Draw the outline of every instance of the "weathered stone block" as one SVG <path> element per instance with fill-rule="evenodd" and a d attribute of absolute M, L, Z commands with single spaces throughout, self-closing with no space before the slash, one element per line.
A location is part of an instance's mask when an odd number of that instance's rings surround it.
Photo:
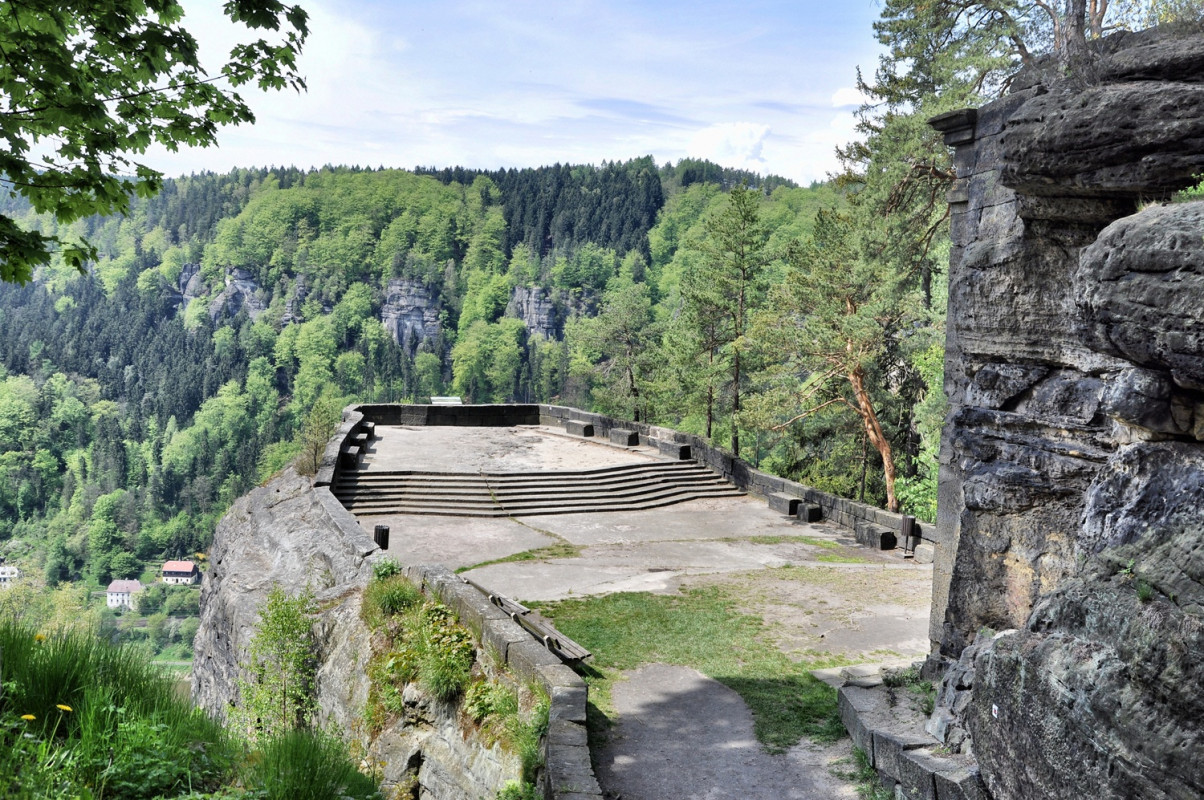
<path fill-rule="evenodd" d="M 932 745 L 932 739 L 926 735 L 895 731 L 873 730 L 873 761 L 875 768 L 898 782 L 905 771 L 903 761 L 905 752 Z"/>
<path fill-rule="evenodd" d="M 880 550 L 890 550 L 895 548 L 897 544 L 897 538 L 895 533 L 882 525 L 858 519 L 855 524 L 855 538 L 860 544 Z"/>
<path fill-rule="evenodd" d="M 658 450 L 663 454 L 677 460 L 689 460 L 691 457 L 691 445 L 672 441 L 658 440 L 657 443 Z"/>
<path fill-rule="evenodd" d="M 566 432 L 572 435 L 587 437 L 594 437 L 594 424 L 576 420 L 566 420 L 565 425 Z"/>
<path fill-rule="evenodd" d="M 588 701 L 588 688 L 579 677 L 576 684 L 561 684 L 550 687 L 549 692 L 551 703 L 549 714 L 550 720 L 566 720 L 570 722 L 584 724 L 586 720 L 586 713 Z"/>
<path fill-rule="evenodd" d="M 612 444 L 616 444 L 628 447 L 639 446 L 639 434 L 631 430 L 619 428 L 611 428 L 609 432 L 609 439 Z"/>
<path fill-rule="evenodd" d="M 467 584 L 462 584 L 458 587 L 451 586 L 454 602 L 446 603 L 456 611 L 461 623 L 470 629 L 479 638 L 483 638 L 483 633 L 486 622 L 492 620 L 509 620 L 506 614 L 499 608 L 491 603 L 485 595 L 475 588 Z"/>
<path fill-rule="evenodd" d="M 800 498 L 782 493 L 775 493 L 768 496 L 768 502 L 770 509 L 785 515 L 792 516 L 796 516 L 800 503 Z"/>
<path fill-rule="evenodd" d="M 838 707 L 842 722 L 849 733 L 855 746 L 863 750 L 872 762 L 873 758 L 873 735 L 865 721 L 866 714 L 875 707 L 874 696 L 870 690 L 854 686 L 843 686 L 838 691 Z"/>
<path fill-rule="evenodd" d="M 960 769 L 955 771 L 935 773 L 934 778 L 937 800 L 989 800 L 978 770 Z"/>
<path fill-rule="evenodd" d="M 914 548 L 914 559 L 917 564 L 929 564 L 934 563 L 935 557 L 935 545 L 929 542 L 922 542 Z"/>
<path fill-rule="evenodd" d="M 529 634 L 506 616 L 501 619 L 485 619 L 480 639 L 486 647 L 495 651 L 500 659 L 504 662 L 508 662 L 508 650 L 511 645 L 532 639 Z"/>
<path fill-rule="evenodd" d="M 812 523 L 822 521 L 823 517 L 823 510 L 818 504 L 812 503 L 800 503 L 796 512 L 796 516 L 800 521 Z"/>
<path fill-rule="evenodd" d="M 507 652 L 507 662 L 513 671 L 524 681 L 537 682 L 541 679 L 540 667 L 546 667 L 563 664 L 559 658 L 533 639 L 523 642 L 518 642 L 510 645 Z"/>

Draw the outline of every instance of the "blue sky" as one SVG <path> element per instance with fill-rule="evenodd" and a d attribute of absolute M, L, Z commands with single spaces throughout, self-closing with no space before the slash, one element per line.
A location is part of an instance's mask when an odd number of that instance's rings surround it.
<path fill-rule="evenodd" d="M 259 118 L 256 125 L 222 130 L 219 148 L 168 153 L 153 150 L 144 160 L 171 176 L 204 169 L 223 171 L 235 166 L 352 164 L 409 167 L 421 165 L 492 168 L 621 160 L 651 154 L 661 163 L 691 156 L 810 182 L 836 169 L 833 148 L 852 139 L 856 67 L 871 75 L 879 52 L 871 27 L 881 8 L 872 0 L 841 2 L 754 0 L 742 2 L 603 2 L 599 0 L 475 2 L 387 2 L 383 0 L 300 0 L 311 16 L 311 35 L 301 62 L 310 88 L 305 94 L 243 92 Z M 205 62 L 216 65 L 237 34 L 214 0 L 185 0 L 186 24 L 199 37 Z"/>

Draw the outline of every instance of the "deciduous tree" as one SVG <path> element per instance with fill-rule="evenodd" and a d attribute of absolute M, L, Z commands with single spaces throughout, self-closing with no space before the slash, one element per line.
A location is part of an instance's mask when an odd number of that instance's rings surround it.
<path fill-rule="evenodd" d="M 0 173 L 6 177 L 10 195 L 25 195 L 39 213 L 48 213 L 64 224 L 95 214 L 126 213 L 131 193 L 146 197 L 160 189 L 162 175 L 136 159 L 155 143 L 174 151 L 182 146 L 209 146 L 216 141 L 218 126 L 254 121 L 254 114 L 235 89 L 252 83 L 263 89 L 305 88 L 295 62 L 307 35 L 307 15 L 300 7 L 275 0 L 227 0 L 223 9 L 230 20 L 251 30 L 279 32 L 280 40 L 257 39 L 234 46 L 219 74 L 211 76 L 201 67 L 196 39 L 180 24 L 185 13 L 177 0 L 28 0 L 0 4 Z M 60 247 L 64 259 L 78 267 L 97 257 L 97 250 L 85 241 L 68 241 L 56 234 L 23 229 L 9 216 L 0 214 L 0 279 L 23 282 Z"/>

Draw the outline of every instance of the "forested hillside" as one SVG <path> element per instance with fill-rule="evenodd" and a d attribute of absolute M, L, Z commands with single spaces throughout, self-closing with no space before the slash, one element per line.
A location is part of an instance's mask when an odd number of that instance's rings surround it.
<path fill-rule="evenodd" d="M 0 285 L 0 555 L 51 583 L 135 577 L 160 560 L 204 552 L 218 517 L 235 498 L 298 455 L 321 445 L 344 403 L 359 401 L 425 402 L 432 394 L 458 394 L 472 402 L 548 401 L 587 407 L 702 433 L 767 469 L 852 496 L 889 500 L 881 452 L 890 452 L 911 510 L 926 514 L 932 499 L 922 454 L 925 415 L 939 414 L 940 337 L 935 314 L 942 307 L 939 274 L 903 275 L 859 255 L 848 239 L 850 189 L 825 184 L 808 188 L 694 161 L 659 167 L 646 157 L 625 163 L 503 171 L 246 170 L 174 180 L 123 218 L 92 218 L 64 231 L 13 202 L 4 210 L 51 234 L 88 236 L 100 255 L 85 277 L 60 264 L 42 270 L 28 286 Z"/>

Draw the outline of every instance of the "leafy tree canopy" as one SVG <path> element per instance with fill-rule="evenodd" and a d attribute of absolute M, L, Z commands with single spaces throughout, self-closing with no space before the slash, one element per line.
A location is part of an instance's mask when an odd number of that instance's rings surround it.
<path fill-rule="evenodd" d="M 304 80 L 297 72 L 296 59 L 307 35 L 307 15 L 300 7 L 275 0 L 227 0 L 223 10 L 230 19 L 254 31 L 277 31 L 278 40 L 258 39 L 234 46 L 219 74 L 211 76 L 201 67 L 196 39 L 180 24 L 185 12 L 176 0 L 28 0 L 0 4 L 0 165 L 10 196 L 24 195 L 39 213 L 50 213 L 62 225 L 95 214 L 127 213 L 131 193 L 146 197 L 160 189 L 162 175 L 134 159 L 156 142 L 175 152 L 180 146 L 209 146 L 215 142 L 218 126 L 255 121 L 252 111 L 234 88 L 254 83 L 262 89 L 305 88 Z M 0 279 L 25 283 L 58 247 L 67 261 L 79 269 L 98 253 L 86 240 L 67 241 L 57 233 L 23 229 L 8 215 L 0 215 Z"/>

